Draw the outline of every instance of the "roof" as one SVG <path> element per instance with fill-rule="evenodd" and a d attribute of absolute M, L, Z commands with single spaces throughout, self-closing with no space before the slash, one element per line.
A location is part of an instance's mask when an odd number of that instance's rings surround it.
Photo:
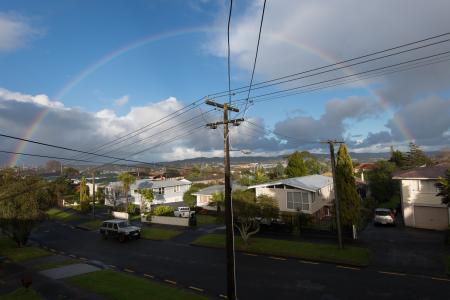
<path fill-rule="evenodd" d="M 393 175 L 393 179 L 437 179 L 440 177 L 444 177 L 447 170 L 450 169 L 450 163 L 444 163 L 436 165 L 425 167 L 417 167 L 412 169 L 401 171 L 395 172 Z"/>
<path fill-rule="evenodd" d="M 191 182 L 185 179 L 177 180 L 175 179 L 159 180 L 141 179 L 143 180 L 136 180 L 136 182 L 130 186 L 134 187 L 131 189 L 144 189 L 155 188 L 170 187 L 182 185 L 187 185 L 191 184 Z M 115 187 L 121 187 L 123 183 L 119 182 L 112 182 L 108 185 Z"/>
<path fill-rule="evenodd" d="M 199 195 L 205 195 L 207 196 L 215 194 L 213 193 L 217 193 L 224 192 L 225 190 L 224 185 L 214 185 L 207 187 L 200 190 L 191 194 L 196 196 Z M 247 188 L 246 186 L 236 185 L 238 184 L 233 184 L 232 186 L 232 190 L 246 190 Z"/>
<path fill-rule="evenodd" d="M 355 167 L 354 169 L 357 170 L 369 170 L 374 168 L 375 167 L 375 163 L 361 163 L 361 164 Z"/>
<path fill-rule="evenodd" d="M 249 189 L 254 188 L 260 187 L 264 187 L 276 185 L 286 185 L 297 188 L 315 192 L 324 187 L 331 185 L 333 181 L 332 177 L 325 176 L 321 175 L 310 175 L 308 176 L 290 178 L 273 182 L 257 185 L 250 186 Z"/>

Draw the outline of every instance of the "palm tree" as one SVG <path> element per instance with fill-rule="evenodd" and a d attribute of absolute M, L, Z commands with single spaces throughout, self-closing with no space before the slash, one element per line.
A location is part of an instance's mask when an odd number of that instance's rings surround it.
<path fill-rule="evenodd" d="M 123 186 L 123 192 L 125 193 L 126 197 L 126 207 L 128 208 L 129 201 L 128 196 L 128 191 L 130 187 L 130 185 L 136 182 L 136 178 L 132 175 L 126 172 L 119 174 L 118 179 L 122 182 Z"/>

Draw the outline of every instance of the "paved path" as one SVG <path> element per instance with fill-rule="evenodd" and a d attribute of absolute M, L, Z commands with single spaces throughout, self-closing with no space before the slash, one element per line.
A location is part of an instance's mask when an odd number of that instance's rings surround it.
<path fill-rule="evenodd" d="M 432 276 L 416 276 L 380 269 L 361 269 L 329 264 L 319 264 L 293 259 L 248 255 L 237 253 L 236 258 L 238 290 L 239 299 L 399 299 L 447 299 L 450 294 L 450 279 Z M 203 289 L 205 294 L 215 297 L 225 293 L 225 250 L 190 246 L 180 242 L 172 241 L 163 242 L 159 241 L 137 240 L 121 244 L 114 240 L 102 240 L 98 233 L 76 230 L 50 222 L 45 222 L 32 236 L 51 248 L 78 256 L 100 261 L 114 268 L 121 269 L 139 276 L 153 277 L 157 280 L 175 282 L 177 286 L 198 288 Z"/>

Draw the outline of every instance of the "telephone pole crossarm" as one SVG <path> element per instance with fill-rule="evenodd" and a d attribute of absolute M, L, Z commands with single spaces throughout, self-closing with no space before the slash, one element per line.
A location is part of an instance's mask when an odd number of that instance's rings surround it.
<path fill-rule="evenodd" d="M 206 99 L 208 100 L 205 100 L 205 104 L 219 108 L 224 109 L 226 107 L 227 110 L 235 112 L 239 112 L 239 109 L 228 104 L 225 105 L 223 104 L 218 103 L 210 99 Z"/>
<path fill-rule="evenodd" d="M 211 123 L 206 124 L 207 127 L 217 128 L 218 125 L 230 124 L 237 125 L 244 121 L 243 117 L 238 119 L 234 119 L 226 121 L 227 122 L 222 121 Z"/>

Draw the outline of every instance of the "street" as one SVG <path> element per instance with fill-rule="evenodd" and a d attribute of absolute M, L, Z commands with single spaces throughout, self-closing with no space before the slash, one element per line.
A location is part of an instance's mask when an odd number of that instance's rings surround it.
<path fill-rule="evenodd" d="M 332 264 L 316 263 L 291 259 L 237 253 L 236 258 L 238 293 L 238 299 L 409 299 L 447 299 L 450 294 L 450 280 L 445 278 L 392 272 L 372 267 L 366 269 L 352 268 Z M 115 240 L 103 240 L 97 232 L 80 230 L 47 220 L 32 235 L 33 240 L 59 253 L 102 263 L 109 267 L 147 277 L 153 277 L 157 280 L 182 287 L 197 289 L 209 296 L 219 298 L 226 293 L 225 276 L 225 252 L 221 249 L 212 249 L 192 246 L 184 241 L 189 239 L 177 238 L 173 241 L 134 240 L 121 244 Z M 199 233 L 187 231 L 182 235 L 197 234 Z"/>

